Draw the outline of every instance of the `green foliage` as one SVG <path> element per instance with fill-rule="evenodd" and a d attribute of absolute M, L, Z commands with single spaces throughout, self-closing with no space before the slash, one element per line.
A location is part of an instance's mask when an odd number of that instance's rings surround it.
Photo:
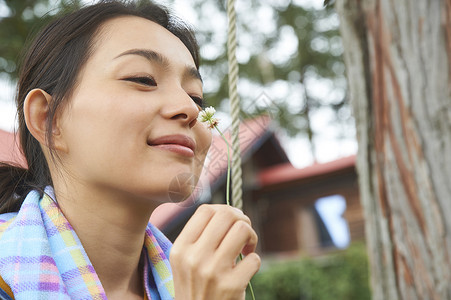
<path fill-rule="evenodd" d="M 48 0 L 28 0 L 22 1 L 12 0 L 0 1 L 0 4 L 4 15 L 0 17 L 0 73 L 6 74 L 12 80 L 16 80 L 18 70 L 17 63 L 23 47 L 34 33 L 39 30 L 42 24 L 46 24 L 54 15 L 60 11 L 79 6 L 80 0 L 67 1 L 69 0 L 59 0 L 56 7 L 51 8 Z"/>
<path fill-rule="evenodd" d="M 274 117 L 289 135 L 307 134 L 311 141 L 314 134 L 311 124 L 311 115 L 320 108 L 331 107 L 336 113 L 336 122 L 348 125 L 352 120 L 347 112 L 346 82 L 344 72 L 341 41 L 338 30 L 338 19 L 332 5 L 322 8 L 304 7 L 292 1 L 253 0 L 243 2 L 237 6 L 237 30 L 240 74 L 240 84 L 239 91 L 242 105 L 243 117 L 252 117 L 270 110 L 277 111 Z M 205 83 L 205 98 L 208 104 L 218 108 L 227 107 L 228 93 L 228 76 L 226 36 L 227 30 L 226 11 L 225 2 L 217 0 L 190 0 L 190 5 L 195 8 L 196 18 L 200 22 L 195 26 L 201 47 L 202 64 L 201 69 Z M 34 32 L 57 13 L 70 7 L 80 5 L 81 0 L 0 0 L 0 77 L 9 77 L 13 82 L 17 77 L 17 61 L 30 32 Z M 258 98 L 264 91 L 271 99 L 271 107 L 256 105 Z M 315 93 L 319 81 L 326 82 L 330 91 L 327 95 Z M 260 20 L 259 12 L 270 13 L 270 19 Z M 283 49 L 293 49 L 288 52 Z"/>
<path fill-rule="evenodd" d="M 300 299 L 317 300 L 328 300 L 332 299 L 337 300 L 360 300 L 371 299 L 368 272 L 368 265 L 365 244 L 353 244 L 352 246 L 341 252 L 325 257 L 313 259 L 307 258 L 296 261 L 273 263 L 262 270 L 252 279 L 252 283 L 257 300 L 296 300 Z M 246 299 L 250 299 L 248 294 Z"/>
<path fill-rule="evenodd" d="M 294 136 L 301 132 L 312 135 L 312 130 L 309 117 L 316 110 L 325 106 L 330 107 L 337 112 L 337 122 L 349 122 L 349 117 L 343 120 L 338 112 L 347 105 L 345 76 L 341 41 L 338 28 L 338 19 L 332 5 L 319 9 L 301 6 L 290 1 L 265 1 L 251 1 L 247 3 L 248 8 L 237 11 L 237 24 L 238 52 L 247 53 L 248 59 L 240 61 L 239 72 L 241 82 L 246 82 L 249 88 L 239 89 L 243 110 L 249 118 L 264 111 L 269 107 L 257 107 L 254 103 L 262 91 L 270 90 L 275 81 L 290 91 L 284 94 L 270 93 L 272 111 L 277 110 L 277 120 L 290 136 Z M 203 57 L 203 71 L 216 82 L 216 88 L 205 92 L 208 103 L 218 108 L 223 101 L 228 99 L 227 90 L 227 46 L 224 39 L 218 47 L 219 34 L 213 30 L 211 25 L 199 28 L 199 38 L 202 48 L 217 48 L 216 55 L 209 57 Z M 313 91 L 312 81 L 327 81 L 338 94 L 318 97 Z M 268 33 L 263 28 L 272 24 L 258 24 L 258 10 L 272 10 L 274 30 Z M 202 15 L 211 2 L 194 0 L 200 20 L 209 17 Z M 290 44 L 298 44 L 290 55 L 280 53 Z M 225 14 L 225 7 L 218 5 L 217 9 Z M 249 46 L 240 46 L 246 41 L 252 41 Z"/>

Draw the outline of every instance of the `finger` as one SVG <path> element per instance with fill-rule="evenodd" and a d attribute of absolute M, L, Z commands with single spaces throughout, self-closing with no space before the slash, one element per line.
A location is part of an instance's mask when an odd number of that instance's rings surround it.
<path fill-rule="evenodd" d="M 206 226 L 214 215 L 216 210 L 212 205 L 204 204 L 200 206 L 189 220 L 175 241 L 178 243 L 188 244 L 195 243 L 202 233 Z"/>
<path fill-rule="evenodd" d="M 245 222 L 250 225 L 250 219 L 246 216 L 240 211 L 230 206 L 222 205 L 222 207 L 215 207 L 216 211 L 214 216 L 212 217 L 204 230 L 198 240 L 199 247 L 203 249 L 208 247 L 212 249 L 217 249 L 228 232 L 236 222 L 240 221 Z"/>
<path fill-rule="evenodd" d="M 229 230 L 219 246 L 217 251 L 217 255 L 224 258 L 227 261 L 234 261 L 237 256 L 243 251 L 247 254 L 255 251 L 258 240 L 256 233 L 248 223 L 242 221 L 238 221 L 233 224 L 231 229 Z"/>
<path fill-rule="evenodd" d="M 260 268 L 261 264 L 261 260 L 258 254 L 253 252 L 248 255 L 244 257 L 242 261 L 238 262 L 238 263 L 231 273 L 232 277 L 239 281 L 235 284 L 242 284 L 245 288 L 253 276 L 257 273 Z"/>

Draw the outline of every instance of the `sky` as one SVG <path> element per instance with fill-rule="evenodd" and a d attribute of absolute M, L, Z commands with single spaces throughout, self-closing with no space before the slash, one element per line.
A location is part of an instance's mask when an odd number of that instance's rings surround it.
<path fill-rule="evenodd" d="M 325 107 L 318 110 L 311 115 L 312 127 L 315 133 L 314 141 L 316 150 L 315 154 L 317 162 L 326 162 L 357 153 L 357 144 L 355 138 L 355 130 L 352 126 L 347 128 L 339 128 L 333 121 L 333 113 L 330 108 Z M 326 223 L 337 246 L 342 247 L 346 246 L 349 241 L 349 233 L 341 215 L 345 208 L 345 200 L 339 196 L 333 196 L 326 199 L 321 199 L 315 206 L 324 220 L 328 220 Z M 306 136 L 300 135 L 292 139 L 281 131 L 276 133 L 292 164 L 296 167 L 300 168 L 311 165 L 314 161 L 311 151 L 310 144 Z M 15 127 L 14 85 L 0 75 L 0 130 L 13 131 Z M 190 5 L 190 1 L 182 0 L 174 0 L 171 6 L 176 14 L 195 27 L 200 26 L 196 13 Z M 310 85 L 312 94 L 318 98 L 331 97 L 335 91 L 322 82 L 314 82 Z M 259 92 L 266 95 L 270 98 L 275 95 L 288 94 L 292 92 L 282 85 L 276 82 L 270 86 L 263 88 Z M 288 33 L 282 46 L 275 50 L 280 57 L 290 55 L 296 48 L 295 42 Z M 251 45 L 252 40 L 239 39 L 239 46 L 237 50 L 237 61 L 245 60 L 247 55 L 246 46 Z M 272 22 L 264 22 L 272 17 L 271 10 L 263 6 L 257 13 L 259 21 L 259 27 Z M 218 30 L 226 32 L 224 29 L 227 25 L 226 19 L 219 15 L 215 16 L 212 5 L 212 17 L 215 21 L 210 26 L 217 26 Z M 323 0 L 292 0 L 304 6 L 322 7 Z M 225 107 L 222 112 L 217 113 L 222 122 L 221 127 L 226 128 L 230 123 L 230 118 Z M 253 86 L 248 86 L 246 82 L 240 81 L 238 88 L 241 94 L 249 90 L 253 90 Z M 203 50 L 205 55 L 214 55 L 214 46 Z M 242 0 L 236 2 L 237 8 L 245 8 L 246 2 Z M 266 0 L 267 3 L 283 3 L 289 0 Z M 343 129 L 347 132 L 347 136 L 340 138 L 340 133 Z M 206 89 L 211 88 L 208 84 L 215 85 L 205 80 Z M 273 30 L 267 25 L 268 27 L 261 30 Z M 168 1 L 156 1 L 164 4 Z M 219 37 L 226 38 L 225 34 Z M 84 1 L 88 4 L 92 1 Z M 0 17 L 2 10 L 0 6 Z"/>
<path fill-rule="evenodd" d="M 0 77 L 0 92 L 1 90 L 0 97 L 0 129 L 12 132 L 15 127 L 15 119 L 16 107 L 14 101 L 14 85 L 10 82 L 4 78 Z"/>

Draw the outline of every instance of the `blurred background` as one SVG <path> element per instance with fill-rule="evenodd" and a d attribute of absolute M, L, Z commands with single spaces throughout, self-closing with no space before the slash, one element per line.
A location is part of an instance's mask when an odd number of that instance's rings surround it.
<path fill-rule="evenodd" d="M 260 237 L 259 252 L 263 258 L 263 266 L 253 280 L 257 299 L 369 299 L 368 269 L 364 241 L 364 230 L 362 209 L 360 205 L 355 162 L 357 147 L 354 122 L 349 104 L 338 18 L 332 4 L 324 6 L 323 0 L 238 0 L 236 4 L 239 74 L 238 90 L 241 102 L 242 118 L 240 136 L 243 161 L 243 194 L 244 210 L 250 217 Z M 0 153 L 12 145 L 15 125 L 14 93 L 18 59 L 29 35 L 60 11 L 72 6 L 79 6 L 93 1 L 37 0 L 16 1 L 0 0 Z M 200 71 L 204 80 L 204 95 L 208 105 L 217 107 L 221 128 L 226 131 L 230 124 L 227 79 L 227 28 L 226 1 L 210 0 L 175 0 L 158 2 L 167 6 L 196 29 L 202 59 Z M 164 205 L 153 218 L 155 223 L 172 239 L 174 239 L 199 203 L 224 203 L 226 159 L 226 148 L 216 136 L 196 193 L 185 205 Z"/>

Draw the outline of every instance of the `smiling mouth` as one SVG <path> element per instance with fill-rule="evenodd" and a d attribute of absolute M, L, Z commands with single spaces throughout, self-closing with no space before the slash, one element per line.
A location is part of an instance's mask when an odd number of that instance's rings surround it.
<path fill-rule="evenodd" d="M 190 157 L 194 157 L 194 153 L 196 145 L 193 139 L 187 136 L 183 135 L 166 135 L 168 136 L 163 136 L 155 139 L 148 142 L 148 145 L 154 148 L 175 153 L 183 156 Z"/>

